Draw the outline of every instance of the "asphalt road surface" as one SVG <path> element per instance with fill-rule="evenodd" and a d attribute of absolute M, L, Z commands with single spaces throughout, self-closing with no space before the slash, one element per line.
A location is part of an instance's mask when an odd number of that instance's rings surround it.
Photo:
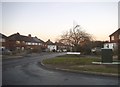
<path fill-rule="evenodd" d="M 2 85 L 118 85 L 118 78 L 116 77 L 103 76 L 95 75 L 84 74 L 76 73 L 61 71 L 52 70 L 44 68 L 37 62 L 39 62 L 46 58 L 51 58 L 60 55 L 64 55 L 64 53 L 50 53 L 52 54 L 46 53 L 41 53 L 40 55 L 36 56 L 34 56 L 30 57 L 30 56 L 18 59 L 7 59 L 2 62 Z"/>

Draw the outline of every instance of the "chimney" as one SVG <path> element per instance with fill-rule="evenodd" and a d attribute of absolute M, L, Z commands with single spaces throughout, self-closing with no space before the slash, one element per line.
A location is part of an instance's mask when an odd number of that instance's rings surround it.
<path fill-rule="evenodd" d="M 47 40 L 50 41 L 50 39 Z"/>
<path fill-rule="evenodd" d="M 18 32 L 16 33 L 19 35 L 20 35 Z"/>
<path fill-rule="evenodd" d="M 28 37 L 31 37 L 31 34 L 28 34 Z"/>

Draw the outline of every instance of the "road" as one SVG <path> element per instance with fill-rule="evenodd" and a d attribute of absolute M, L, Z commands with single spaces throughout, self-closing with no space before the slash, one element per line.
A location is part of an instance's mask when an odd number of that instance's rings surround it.
<path fill-rule="evenodd" d="M 94 75 L 84 74 L 68 72 L 52 70 L 41 67 L 39 63 L 37 62 L 39 62 L 46 58 L 51 58 L 60 55 L 64 55 L 64 53 L 50 53 L 52 54 L 46 53 L 41 53 L 40 55 L 33 57 L 35 56 L 30 57 L 26 57 L 18 59 L 7 59 L 2 62 L 2 76 L 3 76 L 2 80 L 2 84 L 5 85 L 118 85 L 118 78 L 114 77 L 102 76 Z"/>

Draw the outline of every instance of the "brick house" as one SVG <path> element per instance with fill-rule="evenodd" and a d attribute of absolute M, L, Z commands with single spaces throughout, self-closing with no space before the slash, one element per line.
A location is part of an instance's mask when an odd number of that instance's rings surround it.
<path fill-rule="evenodd" d="M 6 47 L 6 42 L 7 36 L 5 36 L 5 35 L 0 33 L 0 50 L 3 49 L 7 48 Z"/>
<path fill-rule="evenodd" d="M 104 44 L 104 48 L 110 48 L 114 50 L 118 50 L 118 46 L 120 41 L 120 28 L 114 32 L 110 35 L 109 34 L 110 39 L 110 41 L 111 42 L 107 43 Z"/>
<path fill-rule="evenodd" d="M 72 46 L 68 45 L 63 44 L 65 43 L 59 42 L 55 42 L 55 43 L 57 47 L 57 51 L 60 52 L 72 51 Z"/>
<path fill-rule="evenodd" d="M 120 27 L 119 29 L 115 31 L 115 32 L 110 35 L 109 34 L 110 40 L 110 42 L 113 43 L 118 43 L 119 40 L 120 42 Z"/>
<path fill-rule="evenodd" d="M 52 40 L 51 42 L 49 38 L 48 41 L 46 41 L 45 45 L 46 43 L 46 51 L 53 51 L 62 52 L 71 51 L 72 50 L 72 46 L 68 45 L 65 45 L 65 44 L 61 42 L 57 42 L 53 43 Z"/>
<path fill-rule="evenodd" d="M 60 42 L 55 42 L 55 43 L 57 47 L 57 51 L 60 52 L 67 51 L 67 46 L 64 44 Z"/>
<path fill-rule="evenodd" d="M 7 48 L 12 51 L 19 50 L 23 51 L 29 49 L 41 49 L 41 48 L 43 45 L 43 41 L 39 39 L 36 37 L 31 37 L 31 34 L 27 35 L 29 36 L 20 35 L 19 33 L 17 33 L 10 35 L 7 39 Z"/>
<path fill-rule="evenodd" d="M 57 51 L 57 48 L 56 44 L 51 41 L 50 40 L 49 38 L 47 42 L 46 40 L 46 44 L 45 42 L 46 46 L 47 46 L 46 51 Z"/>

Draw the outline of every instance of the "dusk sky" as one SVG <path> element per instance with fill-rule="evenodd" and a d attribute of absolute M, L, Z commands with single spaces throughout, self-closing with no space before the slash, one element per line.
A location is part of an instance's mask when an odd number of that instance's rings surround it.
<path fill-rule="evenodd" d="M 36 36 L 41 39 L 45 41 L 47 41 L 48 39 L 52 39 L 50 40 L 55 41 L 63 32 L 68 30 L 73 27 L 73 23 L 79 24 L 82 28 L 84 30 L 88 33 L 92 34 L 95 38 L 97 40 L 103 40 L 101 41 L 109 40 L 109 35 L 118 29 L 118 2 L 2 2 L 2 33 L 8 36 L 14 33 L 15 33 L 19 32 L 20 34 L 25 35 L 31 34 L 32 36 Z"/>

